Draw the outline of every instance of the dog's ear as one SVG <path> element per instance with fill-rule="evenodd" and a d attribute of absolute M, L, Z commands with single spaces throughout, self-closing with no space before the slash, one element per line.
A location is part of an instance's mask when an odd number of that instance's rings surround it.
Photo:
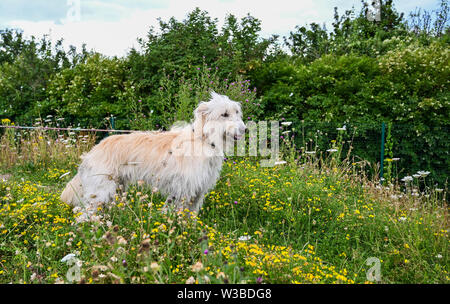
<path fill-rule="evenodd" d="M 200 132 L 201 135 L 203 131 L 203 127 L 206 121 L 206 115 L 208 114 L 209 110 L 209 104 L 206 102 L 201 102 L 198 107 L 194 110 L 194 119 L 193 126 L 195 130 L 195 132 Z"/>
<path fill-rule="evenodd" d="M 194 119 L 197 120 L 201 119 L 204 120 L 206 115 L 208 114 L 209 110 L 209 104 L 206 102 L 201 102 L 197 108 L 195 109 L 194 114 Z"/>

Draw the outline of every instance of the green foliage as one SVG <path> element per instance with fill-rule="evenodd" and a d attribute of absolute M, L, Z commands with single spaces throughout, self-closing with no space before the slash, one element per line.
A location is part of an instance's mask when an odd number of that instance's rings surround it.
<path fill-rule="evenodd" d="M 69 52 L 65 52 L 62 46 L 62 40 L 57 41 L 54 47 L 45 35 L 39 42 L 34 37 L 27 39 L 24 38 L 22 32 L 8 29 L 0 31 L 0 110 L 0 117 L 8 118 L 18 122 L 28 122 L 35 117 L 32 109 L 36 103 L 45 99 L 47 95 L 47 87 L 49 81 L 54 74 L 64 68 L 69 68 L 75 65 L 85 56 L 85 52 L 78 54 L 75 48 L 71 47 Z"/>
<path fill-rule="evenodd" d="M 416 43 L 399 43 L 396 49 L 374 58 L 369 56 L 353 54 L 343 55 L 326 55 L 306 65 L 300 61 L 288 61 L 284 59 L 259 66 L 251 71 L 251 78 L 259 89 L 263 115 L 257 118 L 262 119 L 273 118 L 290 120 L 299 127 L 302 120 L 307 121 L 312 129 L 321 130 L 331 135 L 333 129 L 345 123 L 349 125 L 358 127 L 358 141 L 370 140 L 370 144 L 356 144 L 354 153 L 371 161 L 378 161 L 379 141 L 379 133 L 381 122 L 393 122 L 393 138 L 397 141 L 395 156 L 402 158 L 401 164 L 406 172 L 412 173 L 418 170 L 428 170 L 434 172 L 434 176 L 439 183 L 444 184 L 449 172 L 444 169 L 450 165 L 446 152 L 450 147 L 448 137 L 450 105 L 449 100 L 449 51 L 446 43 L 436 41 L 427 46 Z M 328 141 L 334 137 L 328 136 Z"/>
<path fill-rule="evenodd" d="M 130 112 L 130 102 L 135 98 L 134 91 L 134 86 L 127 79 L 126 71 L 123 60 L 115 58 L 111 59 L 105 57 L 99 54 L 90 54 L 84 62 L 78 64 L 73 68 L 68 68 L 56 73 L 49 83 L 47 98 L 41 102 L 37 103 L 34 109 L 35 115 L 42 116 L 50 114 L 65 118 L 73 124 L 83 126 L 104 127 L 106 123 L 105 119 L 112 115 L 119 117 L 127 117 Z M 121 128 L 125 126 L 119 124 L 116 128 Z"/>

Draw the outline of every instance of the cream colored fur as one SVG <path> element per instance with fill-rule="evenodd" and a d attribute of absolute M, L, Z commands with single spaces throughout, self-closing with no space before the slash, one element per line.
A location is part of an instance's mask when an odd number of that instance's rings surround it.
<path fill-rule="evenodd" d="M 99 204 L 111 202 L 114 198 L 116 191 L 121 183 L 125 186 L 138 181 L 142 181 L 158 189 L 162 194 L 167 196 L 165 208 L 172 206 L 176 209 L 188 208 L 192 211 L 198 212 L 202 205 L 205 194 L 213 188 L 219 176 L 222 165 L 225 140 L 239 140 L 245 131 L 245 126 L 242 120 L 242 114 L 239 103 L 232 101 L 225 96 L 212 93 L 210 102 L 202 102 L 194 112 L 194 121 L 182 127 L 174 127 L 169 131 L 138 132 L 126 135 L 114 135 L 103 140 L 88 153 L 82 156 L 82 161 L 77 174 L 67 185 L 61 196 L 61 200 L 73 206 L 79 206 L 83 213 L 80 220 L 89 220 L 95 214 Z"/>

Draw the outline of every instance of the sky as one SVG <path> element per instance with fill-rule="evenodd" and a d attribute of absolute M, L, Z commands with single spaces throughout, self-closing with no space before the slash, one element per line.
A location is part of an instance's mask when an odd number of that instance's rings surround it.
<path fill-rule="evenodd" d="M 172 16 L 179 20 L 184 20 L 188 13 L 197 7 L 208 12 L 210 16 L 219 20 L 219 29 L 228 13 L 240 18 L 249 14 L 261 20 L 261 37 L 268 37 L 275 33 L 281 37 L 288 36 L 290 31 L 294 30 L 296 25 L 302 26 L 314 22 L 321 24 L 326 24 L 329 29 L 333 21 L 334 7 L 338 7 L 340 14 L 354 6 L 358 12 L 361 5 L 361 0 L 208 0 L 0 0 L 0 29 L 11 28 L 18 28 L 23 30 L 25 35 L 39 37 L 47 34 L 53 40 L 64 38 L 65 46 L 74 45 L 79 49 L 84 42 L 88 50 L 92 49 L 109 56 L 125 56 L 131 47 L 138 47 L 137 38 L 144 38 L 152 25 L 158 30 L 158 17 L 167 20 Z M 395 8 L 406 15 L 417 7 L 431 11 L 438 8 L 440 0 L 394 0 Z"/>

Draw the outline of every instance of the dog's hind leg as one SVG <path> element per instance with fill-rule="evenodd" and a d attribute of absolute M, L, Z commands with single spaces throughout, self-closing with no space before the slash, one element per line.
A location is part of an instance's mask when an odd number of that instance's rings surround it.
<path fill-rule="evenodd" d="M 189 210 L 193 212 L 198 213 L 201 208 L 203 204 L 204 198 L 206 194 L 206 193 L 203 192 L 199 194 L 194 198 L 192 199 L 189 205 Z"/>

